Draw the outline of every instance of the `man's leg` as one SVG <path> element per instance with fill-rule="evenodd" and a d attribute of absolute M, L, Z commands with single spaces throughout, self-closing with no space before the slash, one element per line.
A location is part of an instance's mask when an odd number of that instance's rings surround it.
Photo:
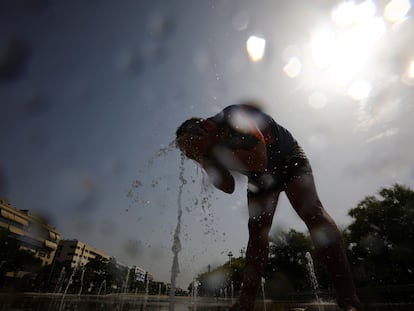
<path fill-rule="evenodd" d="M 243 278 L 243 284 L 238 304 L 235 305 L 232 309 L 247 311 L 253 310 L 255 300 L 261 281 L 264 270 L 268 260 L 269 244 L 269 239 L 268 237 L 277 203 L 280 191 L 274 191 L 259 195 L 248 195 L 249 223 L 248 221 L 249 239 L 246 254 L 246 261 Z"/>
<path fill-rule="evenodd" d="M 309 230 L 312 240 L 320 258 L 326 266 L 329 272 L 337 294 L 338 305 L 346 310 L 353 306 L 359 311 L 363 310 L 360 302 L 356 294 L 356 290 L 354 284 L 351 271 L 342 240 L 341 235 L 335 223 L 325 210 L 321 203 L 317 193 L 312 174 L 308 174 L 297 178 L 287 184 L 286 193 L 294 209 L 305 223 Z"/>

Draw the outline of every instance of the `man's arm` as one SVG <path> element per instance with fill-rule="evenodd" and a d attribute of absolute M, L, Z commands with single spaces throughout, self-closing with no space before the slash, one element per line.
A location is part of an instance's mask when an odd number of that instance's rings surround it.
<path fill-rule="evenodd" d="M 217 188 L 221 190 L 226 193 L 230 194 L 234 192 L 235 186 L 235 182 L 233 177 L 229 171 L 212 158 L 207 157 L 203 157 L 199 162 L 202 167 L 207 173 L 212 184 Z"/>

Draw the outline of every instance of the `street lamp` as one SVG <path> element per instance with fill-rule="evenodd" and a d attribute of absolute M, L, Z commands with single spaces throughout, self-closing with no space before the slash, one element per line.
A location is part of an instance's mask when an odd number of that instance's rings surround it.
<path fill-rule="evenodd" d="M 233 258 L 233 254 L 230 250 L 228 254 L 229 259 L 229 263 L 231 266 L 232 256 Z"/>

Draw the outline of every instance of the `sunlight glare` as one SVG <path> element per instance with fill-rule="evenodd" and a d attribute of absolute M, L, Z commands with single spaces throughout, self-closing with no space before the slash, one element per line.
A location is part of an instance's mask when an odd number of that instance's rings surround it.
<path fill-rule="evenodd" d="M 388 21 L 392 22 L 396 22 L 400 21 L 404 19 L 411 8 L 411 4 L 409 0 L 391 0 L 386 6 L 384 10 L 384 16 Z"/>
<path fill-rule="evenodd" d="M 295 78 L 300 75 L 302 68 L 302 64 L 300 60 L 296 57 L 291 57 L 288 62 L 284 67 L 283 70 L 287 76 L 291 78 Z"/>
<path fill-rule="evenodd" d="M 355 22 L 360 23 L 370 19 L 373 18 L 376 12 L 376 7 L 374 2 L 370 0 L 367 0 L 355 6 L 354 17 Z"/>
<path fill-rule="evenodd" d="M 341 84 L 348 83 L 359 73 L 363 71 L 369 63 L 369 59 L 373 46 L 382 37 L 386 30 L 385 24 L 382 17 L 374 17 L 375 7 L 371 1 L 367 1 L 356 6 L 351 2 L 346 3 L 332 12 L 332 18 L 341 24 L 350 22 L 350 18 L 352 17 L 354 24 L 346 29 L 333 31 L 329 28 L 321 29 L 312 33 L 310 43 L 311 53 L 314 62 L 319 69 L 326 69 L 329 81 Z M 350 16 L 359 10 L 358 23 L 355 23 L 355 17 Z M 365 19 L 361 19 L 363 15 Z"/>
<path fill-rule="evenodd" d="M 368 81 L 360 80 L 362 81 L 357 81 L 353 83 L 350 87 L 349 92 L 350 97 L 354 99 L 355 100 L 362 100 L 368 98 L 371 93 L 372 89 L 371 85 Z"/>
<path fill-rule="evenodd" d="M 331 18 L 338 26 L 343 27 L 350 26 L 354 24 L 363 23 L 368 20 L 374 17 L 376 12 L 376 7 L 374 1 L 368 0 L 356 5 L 354 1 L 350 1 L 344 2 L 339 5 L 331 11 Z"/>
<path fill-rule="evenodd" d="M 408 77 L 412 79 L 414 79 L 414 61 L 413 59 L 410 63 L 408 73 Z"/>
<path fill-rule="evenodd" d="M 325 107 L 327 103 L 327 99 L 324 93 L 317 91 L 315 91 L 309 96 L 308 101 L 309 105 L 313 108 L 316 109 L 320 109 Z"/>
<path fill-rule="evenodd" d="M 350 2 L 344 2 L 339 5 L 339 6 L 332 10 L 331 15 L 332 20 L 339 26 L 343 27 L 346 26 L 352 25 L 354 18 L 355 3 L 352 1 L 348 1 Z"/>
<path fill-rule="evenodd" d="M 317 66 L 324 68 L 330 65 L 334 57 L 336 47 L 335 36 L 334 32 L 329 30 L 321 30 L 323 31 L 313 32 L 310 44 L 313 58 Z"/>
<path fill-rule="evenodd" d="M 409 86 L 414 86 L 414 60 L 411 60 L 407 68 L 401 77 L 401 82 Z"/>
<path fill-rule="evenodd" d="M 247 41 L 246 44 L 246 49 L 248 54 L 250 58 L 253 62 L 257 62 L 261 60 L 263 58 L 265 50 L 266 42 L 266 40 L 262 38 L 255 36 L 250 36 Z"/>

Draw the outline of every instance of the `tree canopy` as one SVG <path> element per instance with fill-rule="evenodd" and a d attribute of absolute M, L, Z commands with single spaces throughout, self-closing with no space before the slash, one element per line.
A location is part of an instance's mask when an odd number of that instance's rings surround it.
<path fill-rule="evenodd" d="M 396 184 L 389 188 L 383 188 L 375 195 L 366 197 L 354 208 L 348 211 L 353 220 L 348 228 L 346 236 L 349 246 L 349 256 L 355 269 L 358 283 L 370 285 L 412 283 L 414 279 L 414 253 L 413 249 L 414 241 L 414 191 L 404 186 Z"/>
<path fill-rule="evenodd" d="M 360 201 L 357 206 L 349 210 L 349 215 L 353 220 L 344 231 L 344 239 L 357 287 L 370 287 L 384 285 L 401 285 L 414 283 L 414 191 L 403 185 L 396 184 L 388 188 L 382 188 L 374 195 L 367 196 Z M 317 255 L 313 253 L 313 246 L 308 234 L 290 230 L 286 232 L 279 232 L 271 236 L 270 257 L 265 273 L 266 285 L 266 297 L 277 298 L 286 293 L 310 291 L 311 287 L 305 259 L 306 252 L 310 252 L 314 258 L 315 270 L 321 290 L 330 289 L 331 284 L 326 269 L 318 260 Z M 226 287 L 232 281 L 237 291 L 241 283 L 244 258 L 234 259 L 232 265 L 228 263 L 209 272 L 201 274 L 198 280 L 205 294 L 217 291 L 216 289 Z"/>

